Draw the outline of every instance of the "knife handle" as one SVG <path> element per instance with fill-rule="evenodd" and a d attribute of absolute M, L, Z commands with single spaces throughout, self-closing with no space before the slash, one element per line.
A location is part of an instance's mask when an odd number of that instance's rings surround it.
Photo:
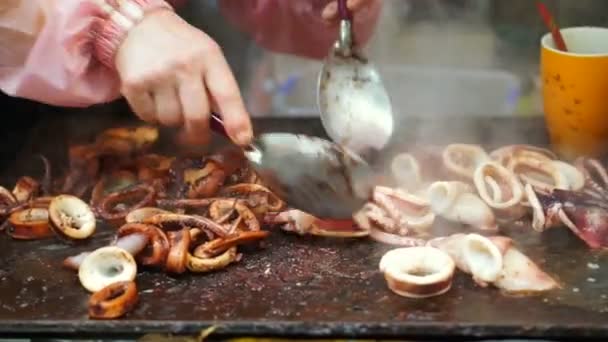
<path fill-rule="evenodd" d="M 212 131 L 223 136 L 227 138 L 230 138 L 224 127 L 223 121 L 220 116 L 216 113 L 212 112 L 211 114 L 210 127 Z"/>
<path fill-rule="evenodd" d="M 214 132 L 232 141 L 225 128 L 223 121 L 220 116 L 216 113 L 212 112 L 211 114 L 210 123 L 210 129 Z M 253 150 L 253 147 L 254 146 L 250 145 L 242 148 L 247 151 Z"/>
<path fill-rule="evenodd" d="M 352 20 L 352 14 L 348 9 L 347 4 L 347 0 L 338 0 L 338 12 L 341 20 L 353 21 Z"/>

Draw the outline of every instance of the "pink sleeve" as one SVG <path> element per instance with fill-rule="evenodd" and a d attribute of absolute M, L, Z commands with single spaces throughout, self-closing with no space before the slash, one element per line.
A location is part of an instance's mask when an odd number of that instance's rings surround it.
<path fill-rule="evenodd" d="M 119 79 L 116 73 L 101 65 L 93 56 L 91 39 L 92 25 L 102 17 L 101 8 L 90 0 L 19 0 L 10 2 L 8 6 L 0 6 L 0 89 L 7 94 L 59 106 L 82 107 L 110 101 L 119 97 Z"/>
<path fill-rule="evenodd" d="M 320 59 L 326 56 L 337 37 L 338 29 L 336 25 L 329 26 L 321 19 L 321 10 L 331 1 L 327 0 L 220 0 L 220 5 L 224 14 L 234 25 L 251 34 L 253 39 L 264 48 L 280 53 L 287 53 L 309 58 Z M 381 8 L 381 1 L 373 1 L 372 5 L 355 14 L 354 24 L 355 34 L 359 44 L 366 44 L 374 32 Z"/>

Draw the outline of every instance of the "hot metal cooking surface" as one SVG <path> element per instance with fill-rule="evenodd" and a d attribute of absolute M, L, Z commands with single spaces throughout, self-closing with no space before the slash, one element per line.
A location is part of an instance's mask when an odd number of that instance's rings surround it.
<path fill-rule="evenodd" d="M 62 268 L 61 263 L 65 257 L 106 244 L 112 236 L 113 230 L 102 226 L 92 242 L 70 246 L 56 240 L 26 242 L 14 241 L 4 234 L 0 238 L 0 336 L 37 333 L 54 334 L 140 335 L 151 332 L 196 333 L 212 324 L 218 325 L 217 334 L 235 335 L 395 337 L 399 336 L 426 337 L 468 336 L 483 337 L 608 337 L 608 257 L 589 251 L 566 230 L 559 229 L 540 235 L 528 233 L 529 227 L 509 227 L 509 234 L 515 237 L 524 251 L 543 268 L 564 283 L 563 289 L 547 295 L 531 298 L 517 298 L 502 296 L 494 288 L 478 289 L 467 275 L 458 274 L 452 289 L 445 295 L 427 300 L 411 300 L 396 296 L 388 290 L 378 268 L 378 262 L 388 247 L 366 240 L 345 240 L 298 237 L 275 230 L 263 248 L 251 246 L 243 249 L 243 261 L 217 273 L 174 277 L 159 272 L 141 271 L 137 278 L 141 301 L 134 311 L 122 319 L 114 321 L 94 321 L 87 318 L 88 293 L 80 286 L 76 273 Z M 44 123 L 45 131 L 35 130 L 21 155 L 25 157 L 4 173 L 3 182 L 15 182 L 13 177 L 39 169 L 32 157 L 35 153 L 44 153 L 57 161 L 65 151 L 65 144 L 75 132 L 84 133 L 70 121 L 74 117 L 59 117 Z M 262 130 L 287 130 L 308 133 L 319 132 L 321 126 L 317 121 L 285 122 L 275 120 L 255 124 Z M 99 130 L 109 123 L 84 124 Z M 499 127 L 504 132 L 506 126 L 503 122 Z"/>

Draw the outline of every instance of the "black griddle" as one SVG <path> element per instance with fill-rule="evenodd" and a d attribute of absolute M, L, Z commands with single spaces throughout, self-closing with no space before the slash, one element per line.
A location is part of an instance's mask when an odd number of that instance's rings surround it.
<path fill-rule="evenodd" d="M 57 337 L 134 338 L 150 333 L 196 334 L 212 325 L 218 326 L 214 336 L 226 337 L 237 336 L 388 338 L 406 338 L 446 340 L 468 338 L 540 338 L 544 339 L 581 338 L 604 340 L 608 337 L 608 258 L 600 253 L 591 252 L 566 229 L 556 229 L 540 235 L 533 233 L 528 226 L 507 226 L 508 235 L 515 237 L 523 251 L 564 284 L 564 289 L 538 297 L 519 298 L 503 296 L 494 288 L 480 289 L 466 275 L 458 274 L 452 288 L 446 295 L 424 300 L 412 300 L 399 297 L 389 291 L 377 269 L 382 254 L 390 248 L 367 240 L 347 240 L 300 237 L 275 230 L 263 246 L 250 246 L 242 249 L 243 261 L 217 273 L 174 277 L 158 272 L 142 271 L 137 279 L 141 301 L 135 310 L 120 320 L 96 321 L 88 319 L 86 303 L 89 295 L 79 284 L 76 273 L 62 268 L 61 263 L 65 257 L 106 244 L 112 236 L 112 228 L 101 227 L 93 240 L 85 244 L 69 245 L 54 239 L 28 242 L 14 241 L 4 234 L 0 235 L 0 337 Z M 67 144 L 87 141 L 103 128 L 134 123 L 129 114 L 108 114 L 102 109 L 51 111 L 47 108 L 37 125 L 28 130 L 26 140 L 1 174 L 2 184 L 11 187 L 17 177 L 26 174 L 38 177 L 42 168 L 34 155 L 44 153 L 58 167 L 65 159 Z M 455 141 L 496 144 L 521 143 L 546 144 L 542 120 L 535 119 L 494 119 L 467 121 L 452 119 L 442 122 L 452 128 L 450 137 L 423 121 L 413 122 L 400 137 L 424 138 L 433 143 Z M 287 131 L 321 135 L 321 124 L 315 119 L 260 119 L 254 125 L 258 131 Z M 166 152 L 175 152 L 175 146 L 164 140 L 164 131 L 161 143 Z"/>

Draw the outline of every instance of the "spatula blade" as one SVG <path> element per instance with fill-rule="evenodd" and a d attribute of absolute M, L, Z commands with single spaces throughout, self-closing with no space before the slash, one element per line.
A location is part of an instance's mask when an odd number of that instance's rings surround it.
<path fill-rule="evenodd" d="M 393 110 L 390 99 L 379 74 L 374 65 L 365 59 L 356 55 L 348 57 L 333 54 L 328 57 L 319 75 L 317 99 L 323 125 L 328 135 L 333 141 L 358 153 L 362 153 L 369 150 L 382 150 L 387 144 L 393 134 L 394 126 Z"/>
<path fill-rule="evenodd" d="M 245 152 L 247 157 L 258 173 L 269 187 L 285 200 L 290 207 L 304 211 L 321 218 L 341 219 L 350 218 L 355 211 L 361 208 L 370 193 L 370 185 L 366 182 L 370 178 L 371 170 L 368 164 L 356 155 L 329 141 L 320 138 L 286 133 L 269 133 L 260 135 L 256 140 L 253 150 Z"/>

